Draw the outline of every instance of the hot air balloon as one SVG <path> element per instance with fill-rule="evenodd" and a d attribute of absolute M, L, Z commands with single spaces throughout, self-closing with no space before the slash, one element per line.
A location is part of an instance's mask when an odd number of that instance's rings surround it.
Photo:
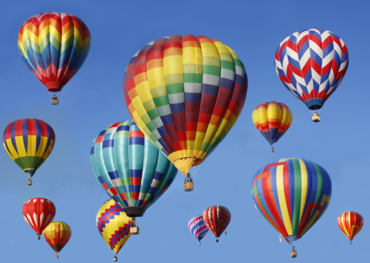
<path fill-rule="evenodd" d="M 9 124 L 4 131 L 3 140 L 3 144 L 5 149 L 8 154 L 17 165 L 22 168 L 24 172 L 29 173 L 30 176 L 27 184 L 32 185 L 32 177 L 36 171 L 49 156 L 55 144 L 55 133 L 51 126 L 41 120 L 35 119 L 20 119 Z"/>
<path fill-rule="evenodd" d="M 54 220 L 44 231 L 44 237 L 47 242 L 56 253 L 56 257 L 59 258 L 58 254 L 64 247 L 68 242 L 70 239 L 72 231 L 69 225 L 63 222 L 55 221 Z"/>
<path fill-rule="evenodd" d="M 272 101 L 263 103 L 256 107 L 253 112 L 252 117 L 254 124 L 259 131 L 270 144 L 272 148 L 271 147 L 271 151 L 274 152 L 273 144 L 277 142 L 285 133 L 289 128 L 293 120 L 293 116 L 289 108 L 285 104 Z"/>
<path fill-rule="evenodd" d="M 140 129 L 168 158 L 183 174 L 187 175 L 191 167 L 201 164 L 223 139 L 235 123 L 244 105 L 247 91 L 247 75 L 243 64 L 233 50 L 219 41 L 202 36 L 185 35 L 185 36 L 174 35 L 168 38 L 161 38 L 144 46 L 131 60 L 126 70 L 123 85 L 123 90 L 126 104 L 132 117 Z M 186 184 L 185 191 L 191 191 L 194 184 Z M 184 183 L 190 182 L 190 175 Z"/>
<path fill-rule="evenodd" d="M 299 99 L 306 104 L 309 110 L 314 110 L 312 120 L 319 123 L 320 117 L 317 110 L 321 109 L 326 100 L 330 97 L 340 84 L 347 70 L 349 60 L 347 48 L 343 40 L 332 32 L 318 29 L 310 29 L 296 32 L 282 41 L 278 47 L 275 56 L 275 69 L 280 79 L 288 90 Z"/>
<path fill-rule="evenodd" d="M 201 242 L 200 242 L 203 238 L 208 232 L 209 230 L 205 224 L 203 218 L 203 216 L 198 216 L 196 217 L 195 217 L 189 221 L 188 226 L 191 233 L 198 239 L 199 243 L 200 246 L 201 244 Z"/>
<path fill-rule="evenodd" d="M 40 236 L 46 227 L 52 222 L 54 218 L 56 213 L 56 209 L 54 204 L 49 200 L 45 198 L 32 198 L 25 202 L 22 208 L 22 213 L 25 220 L 34 230 L 38 236 L 38 240 L 40 240 Z"/>
<path fill-rule="evenodd" d="M 326 170 L 314 162 L 302 159 L 294 158 L 280 160 L 269 164 L 263 167 L 257 172 L 252 181 L 252 188 L 251 192 L 255 206 L 265 220 L 287 240 L 293 249 L 290 257 L 296 257 L 297 253 L 294 249 L 293 242 L 300 239 L 321 217 L 329 206 L 331 194 L 331 180 Z"/>
<path fill-rule="evenodd" d="M 34 16 L 28 19 L 21 27 L 18 36 L 18 48 L 23 60 L 27 66 L 33 73 L 47 88 L 51 92 L 59 92 L 79 70 L 85 61 L 89 53 L 91 42 L 91 38 L 89 30 L 82 20 L 77 17 L 70 14 L 54 12 L 46 12 Z M 52 104 L 56 105 L 59 101 L 55 94 L 52 99 Z"/>
<path fill-rule="evenodd" d="M 103 204 L 100 208 L 97 214 L 96 221 L 99 232 L 110 248 L 112 250 L 115 252 L 114 261 L 117 261 L 117 255 L 120 250 L 130 237 L 130 228 L 132 223 L 135 219 L 127 216 L 123 209 L 117 204 L 116 204 L 114 200 L 110 199 Z"/>
<path fill-rule="evenodd" d="M 107 192 L 124 210 L 129 217 L 141 217 L 144 213 L 167 189 L 171 184 L 177 173 L 177 169 L 168 160 L 144 135 L 133 121 L 127 121 L 114 123 L 98 134 L 100 135 L 94 140 L 91 150 L 91 161 L 94 173 L 99 182 Z M 138 229 L 134 220 L 135 228 L 132 228 L 132 234 L 139 234 L 134 231 Z"/>
<path fill-rule="evenodd" d="M 218 206 L 211 206 L 206 209 L 203 214 L 203 219 L 208 229 L 213 233 L 216 238 L 216 242 L 219 242 L 218 238 L 220 237 L 223 231 L 225 231 L 225 235 L 226 234 L 225 230 L 229 224 L 231 219 L 231 215 L 229 211 L 226 207 L 216 205 Z"/>
<path fill-rule="evenodd" d="M 351 245 L 353 239 L 361 230 L 363 226 L 364 221 L 362 216 L 355 212 L 350 211 L 342 213 L 339 217 L 338 216 L 337 222 L 340 229 L 348 238 Z"/>

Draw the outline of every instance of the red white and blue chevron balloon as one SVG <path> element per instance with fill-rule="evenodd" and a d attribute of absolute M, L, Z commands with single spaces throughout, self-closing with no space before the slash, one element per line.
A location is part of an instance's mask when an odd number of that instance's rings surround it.
<path fill-rule="evenodd" d="M 349 60 L 347 48 L 343 40 L 332 32 L 318 29 L 308 29 L 310 30 L 299 31 L 286 38 L 282 41 L 277 49 L 275 56 L 275 69 L 280 79 L 287 88 L 311 110 L 317 110 L 321 108 L 325 102 L 337 88 L 340 84 L 347 70 Z"/>
<path fill-rule="evenodd" d="M 205 224 L 203 220 L 203 216 L 197 216 L 189 221 L 188 226 L 191 233 L 198 239 L 199 243 L 200 244 L 201 239 L 207 234 L 209 230 Z"/>

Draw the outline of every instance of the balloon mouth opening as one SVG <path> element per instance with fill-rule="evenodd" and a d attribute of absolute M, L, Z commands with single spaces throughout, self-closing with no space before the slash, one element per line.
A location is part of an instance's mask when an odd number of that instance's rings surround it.
<path fill-rule="evenodd" d="M 316 110 L 321 109 L 323 105 L 325 102 L 325 100 L 324 99 L 316 98 L 314 99 L 312 99 L 305 101 L 305 103 L 309 110 Z"/>
<path fill-rule="evenodd" d="M 53 92 L 57 92 L 61 91 L 62 87 L 63 89 L 64 84 L 59 82 L 51 82 L 43 84 L 47 87 L 48 91 Z"/>
<path fill-rule="evenodd" d="M 302 237 L 297 235 L 296 235 L 292 235 L 290 236 L 286 236 L 286 238 L 291 246 L 293 243 L 293 241 L 296 241 L 300 239 Z"/>
<path fill-rule="evenodd" d="M 132 217 L 142 217 L 144 215 L 145 211 L 145 209 L 141 207 L 128 207 L 124 208 L 124 210 L 127 216 Z"/>

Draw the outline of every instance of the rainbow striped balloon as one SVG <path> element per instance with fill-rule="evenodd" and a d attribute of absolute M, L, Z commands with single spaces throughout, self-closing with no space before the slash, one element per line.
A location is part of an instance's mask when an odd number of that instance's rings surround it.
<path fill-rule="evenodd" d="M 293 119 L 293 116 L 289 108 L 285 104 L 272 101 L 263 103 L 256 107 L 253 112 L 252 117 L 254 124 L 259 131 L 270 144 L 271 146 L 279 140 L 285 133 L 289 129 Z"/>
<path fill-rule="evenodd" d="M 219 41 L 202 36 L 185 35 L 185 36 L 174 35 L 168 38 L 163 38 L 145 45 L 131 60 L 127 68 L 123 85 L 125 101 L 131 115 L 141 130 L 169 159 L 185 176 L 191 167 L 202 163 L 223 139 L 236 122 L 244 105 L 247 91 L 247 75 L 242 62 L 233 50 Z"/>
<path fill-rule="evenodd" d="M 257 172 L 252 181 L 252 188 L 251 192 L 255 206 L 267 222 L 282 235 L 283 235 L 290 244 L 299 239 L 319 220 L 329 206 L 332 188 L 331 184 L 331 180 L 325 169 L 311 161 L 295 158 L 281 159 L 279 161 L 271 163 L 263 167 Z"/>
<path fill-rule="evenodd" d="M 18 35 L 18 45 L 19 51 L 24 61 L 28 67 L 41 82 L 46 86 L 49 91 L 56 92 L 60 91 L 77 72 L 81 67 L 85 61 L 89 53 L 91 42 L 91 38 L 89 30 L 82 20 L 70 14 L 53 12 L 54 13 L 46 12 L 34 16 L 28 19 L 22 26 Z"/>
<path fill-rule="evenodd" d="M 41 120 L 35 119 L 20 119 L 9 124 L 4 131 L 3 140 L 3 144 L 6 151 L 15 163 L 24 170 L 24 172 L 30 173 L 31 178 L 35 172 L 49 156 L 53 149 L 55 142 L 55 133 L 51 126 Z"/>

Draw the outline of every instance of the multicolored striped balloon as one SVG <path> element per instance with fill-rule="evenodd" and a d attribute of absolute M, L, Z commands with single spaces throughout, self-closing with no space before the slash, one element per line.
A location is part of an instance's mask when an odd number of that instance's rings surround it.
<path fill-rule="evenodd" d="M 49 156 L 53 149 L 55 142 L 55 133 L 51 126 L 41 120 L 35 119 L 20 119 L 9 124 L 4 131 L 3 140 L 3 144 L 6 151 L 13 161 L 27 173 L 32 177 L 36 171 Z"/>
<path fill-rule="evenodd" d="M 285 238 L 291 244 L 302 237 L 321 217 L 329 206 L 332 187 L 330 178 L 326 170 L 314 162 L 302 159 L 294 158 L 280 160 L 269 164 L 263 167 L 257 172 L 252 181 L 252 188 L 251 192 L 255 206 L 266 221 Z"/>
<path fill-rule="evenodd" d="M 275 69 L 280 79 L 288 90 L 304 103 L 311 110 L 317 110 L 321 108 L 325 102 L 339 86 L 347 70 L 349 60 L 347 48 L 343 40 L 332 32 L 318 29 L 308 29 L 310 30 L 297 31 L 283 40 L 278 47 L 275 56 Z"/>
<path fill-rule="evenodd" d="M 45 229 L 43 234 L 45 239 L 47 242 L 55 252 L 57 254 L 57 258 L 59 258 L 58 254 L 64 247 L 67 244 L 71 237 L 72 232 L 70 226 L 64 222 L 54 221 Z"/>
<path fill-rule="evenodd" d="M 96 221 L 97 227 L 100 234 L 106 242 L 112 251 L 113 250 L 116 255 L 131 236 L 130 231 L 131 224 L 134 218 L 128 217 L 124 211 L 114 200 L 110 199 L 103 204 L 100 208 L 97 214 Z"/>
<path fill-rule="evenodd" d="M 258 130 L 270 144 L 272 147 L 272 152 L 274 148 L 272 145 L 278 141 L 285 133 L 289 129 L 293 119 L 293 116 L 290 110 L 285 104 L 272 101 L 263 103 L 256 107 L 253 112 L 252 117 L 254 124 Z"/>
<path fill-rule="evenodd" d="M 350 240 L 350 244 L 352 244 L 352 241 L 355 236 L 360 232 L 363 226 L 364 221 L 362 216 L 361 215 L 357 213 L 352 211 L 348 211 L 343 213 L 338 217 L 337 222 L 340 229 L 348 238 Z"/>
<path fill-rule="evenodd" d="M 144 135 L 133 121 L 126 121 L 116 123 L 107 127 L 99 135 L 94 141 L 91 150 L 91 161 L 94 173 L 97 179 L 107 192 L 125 211 L 128 216 L 133 217 L 138 217 L 143 215 L 146 209 L 154 203 L 167 189 L 173 181 L 177 173 L 177 169 L 168 160 Z"/>
<path fill-rule="evenodd" d="M 22 208 L 22 214 L 26 222 L 31 226 L 38 236 L 38 239 L 40 239 L 40 236 L 46 227 L 52 222 L 54 218 L 56 213 L 56 209 L 54 203 L 49 200 L 45 198 L 31 198 L 25 202 Z"/>
<path fill-rule="evenodd" d="M 229 211 L 226 207 L 216 205 L 218 206 L 211 206 L 206 209 L 203 214 L 203 219 L 208 229 L 213 233 L 216 238 L 216 242 L 218 242 L 218 239 L 225 230 L 230 222 L 231 218 L 231 215 Z"/>
<path fill-rule="evenodd" d="M 91 38 L 89 30 L 82 20 L 70 14 L 54 12 L 46 12 L 34 16 L 28 19 L 21 27 L 18 36 L 18 45 L 19 51 L 24 61 L 28 67 L 41 82 L 46 86 L 49 91 L 56 92 L 60 91 L 78 71 L 85 61 L 89 53 L 91 42 Z"/>
<path fill-rule="evenodd" d="M 145 45 L 131 60 L 126 70 L 123 85 L 123 90 L 126 104 L 133 119 L 144 133 L 168 158 L 185 176 L 192 166 L 202 163 L 223 139 L 235 123 L 244 105 L 247 91 L 247 75 L 243 64 L 233 50 L 219 41 L 202 36 L 185 35 L 185 36 L 174 35 L 168 38 L 163 38 Z"/>
<path fill-rule="evenodd" d="M 203 216 L 197 216 L 189 221 L 188 226 L 191 233 L 198 239 L 199 243 L 199 245 L 201 244 L 200 242 L 203 238 L 208 232 L 209 230 L 205 224 L 203 218 Z"/>

